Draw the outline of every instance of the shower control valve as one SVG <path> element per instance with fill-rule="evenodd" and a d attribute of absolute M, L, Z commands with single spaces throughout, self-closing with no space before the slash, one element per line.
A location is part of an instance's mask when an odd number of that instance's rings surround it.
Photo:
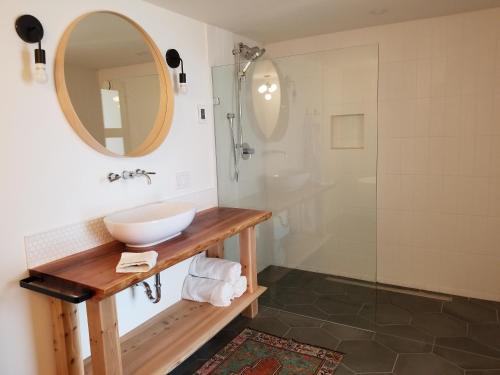
<path fill-rule="evenodd" d="M 250 159 L 255 152 L 255 149 L 251 147 L 250 146 L 249 144 L 245 142 L 241 146 L 241 155 L 244 161 Z"/>

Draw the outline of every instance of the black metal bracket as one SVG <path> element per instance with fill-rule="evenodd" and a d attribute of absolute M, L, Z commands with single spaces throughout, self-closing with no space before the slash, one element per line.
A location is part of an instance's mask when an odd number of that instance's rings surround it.
<path fill-rule="evenodd" d="M 30 277 L 20 280 L 20 286 L 27 289 L 75 304 L 83 302 L 91 298 L 94 294 L 94 292 L 90 290 L 79 288 L 69 288 L 53 281 L 49 281 L 40 276 L 30 276 Z"/>

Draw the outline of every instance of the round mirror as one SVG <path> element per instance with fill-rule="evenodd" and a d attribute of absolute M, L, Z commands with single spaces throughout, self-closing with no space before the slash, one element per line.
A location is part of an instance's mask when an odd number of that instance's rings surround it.
<path fill-rule="evenodd" d="M 286 97 L 283 84 L 280 79 L 277 69 L 272 61 L 268 60 L 256 61 L 252 74 L 252 78 L 250 87 L 251 93 L 250 97 L 252 102 L 254 120 L 253 122 L 256 126 L 257 133 L 266 140 L 279 140 L 283 135 L 286 130 L 286 119 L 284 118 L 287 114 L 285 101 Z"/>
<path fill-rule="evenodd" d="M 140 156 L 150 153 L 162 143 L 169 131 L 173 112 L 173 93 L 171 84 L 162 55 L 152 40 L 141 27 L 127 17 L 111 12 L 95 12 L 78 17 L 65 32 L 58 47 L 55 65 L 56 88 L 61 106 L 72 127 L 85 142 L 98 151 L 108 155 L 131 156 Z"/>

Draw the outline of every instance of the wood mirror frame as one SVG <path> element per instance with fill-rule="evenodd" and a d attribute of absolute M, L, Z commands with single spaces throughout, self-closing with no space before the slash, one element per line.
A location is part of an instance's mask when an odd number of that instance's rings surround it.
<path fill-rule="evenodd" d="M 168 134 L 170 129 L 173 115 L 174 105 L 174 94 L 170 77 L 162 54 L 152 39 L 141 26 L 131 19 L 121 14 L 110 11 L 98 11 L 84 14 L 76 19 L 66 28 L 58 46 L 55 59 L 54 71 L 56 91 L 60 105 L 69 123 L 82 140 L 95 150 L 108 156 L 123 157 L 135 157 L 147 155 L 160 146 Z M 81 121 L 73 106 L 66 84 L 65 75 L 65 58 L 66 48 L 72 32 L 81 20 L 95 13 L 105 13 L 122 18 L 129 23 L 141 34 L 153 57 L 156 67 L 159 79 L 160 93 L 158 112 L 155 119 L 154 124 L 149 134 L 140 146 L 125 155 L 120 155 L 112 152 L 94 138 Z"/>

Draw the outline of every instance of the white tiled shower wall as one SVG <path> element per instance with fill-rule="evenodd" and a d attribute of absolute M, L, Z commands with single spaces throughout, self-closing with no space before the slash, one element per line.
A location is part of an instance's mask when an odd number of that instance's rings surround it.
<path fill-rule="evenodd" d="M 280 56 L 373 43 L 380 43 L 378 148 L 378 235 L 377 244 L 378 280 L 382 282 L 476 297 L 500 300 L 500 174 L 500 8 L 489 10 L 330 34 L 266 45 L 269 55 Z"/>

